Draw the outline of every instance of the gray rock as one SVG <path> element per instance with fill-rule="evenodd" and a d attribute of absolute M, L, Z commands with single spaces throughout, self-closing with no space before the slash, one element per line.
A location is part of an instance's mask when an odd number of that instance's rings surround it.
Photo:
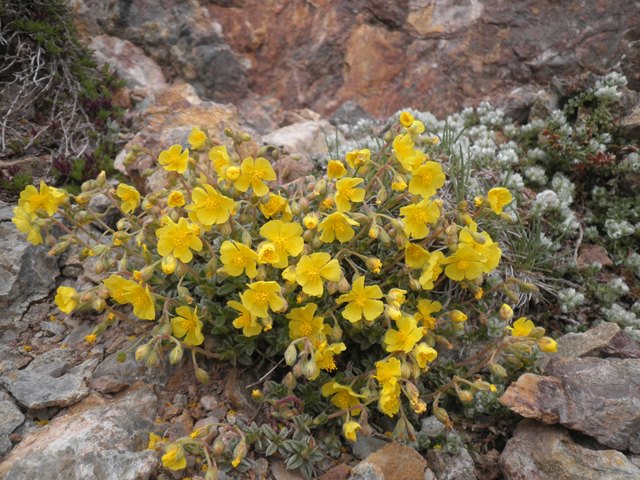
<path fill-rule="evenodd" d="M 352 453 L 357 460 L 362 460 L 372 453 L 378 450 L 388 444 L 390 442 L 371 436 L 359 436 L 356 441 L 351 444 L 351 449 Z"/>
<path fill-rule="evenodd" d="M 96 395 L 92 395 L 68 410 L 65 414 L 55 418 L 48 425 L 29 434 L 9 454 L 0 466 L 0 478 L 7 480 L 21 480 L 27 478 L 57 478 L 69 480 L 84 480 L 90 478 L 98 480 L 142 480 L 152 478 L 158 465 L 156 452 L 144 451 L 148 440 L 148 433 L 154 429 L 153 419 L 156 413 L 158 400 L 148 387 L 142 387 L 108 400 Z"/>
<path fill-rule="evenodd" d="M 126 357 L 124 362 L 117 362 L 118 353 L 110 354 L 95 370 L 90 384 L 92 388 L 103 393 L 112 393 L 120 391 L 138 381 L 142 381 L 146 383 L 160 386 L 164 386 L 168 380 L 168 371 L 164 368 L 156 368 L 150 369 L 142 362 L 137 362 L 133 352 L 129 352 Z"/>
<path fill-rule="evenodd" d="M 621 452 L 583 446 L 573 440 L 566 429 L 558 426 L 546 426 L 531 420 L 525 420 L 519 424 L 512 438 L 508 441 L 499 461 L 505 480 L 553 480 L 564 479 L 587 480 L 637 480 L 640 476 L 640 469 L 634 465 Z"/>
<path fill-rule="evenodd" d="M 45 331 L 53 335 L 62 337 L 66 332 L 66 328 L 63 324 L 59 322 L 48 321 L 40 323 L 40 328 Z"/>
<path fill-rule="evenodd" d="M 361 462 L 353 468 L 350 475 L 349 480 L 385 480 L 384 475 L 379 467 L 373 464 L 366 462 Z"/>
<path fill-rule="evenodd" d="M 421 420 L 421 428 L 420 432 L 425 435 L 431 438 L 435 437 L 439 435 L 444 432 L 445 425 L 438 420 L 435 416 L 429 416 Z"/>
<path fill-rule="evenodd" d="M 7 399 L 0 399 L 0 458 L 6 454 L 12 447 L 12 443 L 8 437 L 13 431 L 23 423 L 25 418 L 21 411 L 17 408 L 13 402 Z"/>
<path fill-rule="evenodd" d="M 558 423 L 591 436 L 604 445 L 621 450 L 627 450 L 640 454 L 640 359 L 596 358 L 592 357 L 571 359 L 558 356 L 550 362 L 545 371 L 549 375 L 545 376 L 525 374 L 509 387 L 499 402 L 525 417 L 538 419 L 548 424 Z"/>
<path fill-rule="evenodd" d="M 19 403 L 29 409 L 35 410 L 51 407 L 65 407 L 72 405 L 88 395 L 89 391 L 85 381 L 91 374 L 97 363 L 97 359 L 89 359 L 74 368 L 71 365 L 74 354 L 71 350 L 56 349 L 34 359 L 25 369 L 12 371 L 0 377 L 0 385 L 4 386 Z"/>
<path fill-rule="evenodd" d="M 41 245 L 37 247 L 29 244 L 11 222 L 0 222 L 0 309 L 2 313 L 0 317 L 0 331 L 4 340 L 9 339 L 26 330 L 29 325 L 29 319 L 23 317 L 30 304 L 46 298 L 54 287 L 56 277 L 60 274 L 56 258 L 47 256 L 47 249 Z"/>
<path fill-rule="evenodd" d="M 305 156 L 316 154 L 320 154 L 328 152 L 327 138 L 333 140 L 336 134 L 336 128 L 325 120 L 318 121 L 304 121 L 288 125 L 263 136 L 263 143 L 280 148 L 291 154 L 299 154 Z M 343 139 L 340 133 L 338 138 Z"/>
<path fill-rule="evenodd" d="M 434 473 L 438 480 L 476 480 L 475 467 L 473 460 L 466 449 L 461 449 L 458 453 L 454 454 L 445 452 L 441 450 L 430 450 L 427 455 L 427 461 L 429 466 Z"/>

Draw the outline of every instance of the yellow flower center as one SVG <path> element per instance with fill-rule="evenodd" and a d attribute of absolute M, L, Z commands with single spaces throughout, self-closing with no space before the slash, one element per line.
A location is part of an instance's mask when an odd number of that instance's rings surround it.
<path fill-rule="evenodd" d="M 313 332 L 313 328 L 309 323 L 303 322 L 300 325 L 300 332 L 302 336 L 308 336 Z"/>
<path fill-rule="evenodd" d="M 334 358 L 333 357 L 329 357 L 324 359 L 323 369 L 330 372 L 335 370 L 337 369 Z"/>
<path fill-rule="evenodd" d="M 314 265 L 307 270 L 306 274 L 309 280 L 313 281 L 316 280 L 321 277 L 321 274 L 319 269 L 317 269 Z"/>
<path fill-rule="evenodd" d="M 175 247 L 179 248 L 187 246 L 189 242 L 188 241 L 189 232 L 181 229 L 176 229 L 173 233 L 173 243 Z"/>
<path fill-rule="evenodd" d="M 188 331 L 192 331 L 196 329 L 197 325 L 197 323 L 195 319 L 193 318 L 186 318 L 182 317 L 185 319 L 185 323 L 184 324 L 185 326 Z"/>
<path fill-rule="evenodd" d="M 219 198 L 209 196 L 204 203 L 205 207 L 209 209 L 215 210 L 220 208 L 220 203 L 218 199 Z"/>
<path fill-rule="evenodd" d="M 355 305 L 361 308 L 364 307 L 365 301 L 366 303 L 367 298 L 366 296 L 358 295 L 360 296 L 356 296 L 355 300 L 353 302 Z"/>
<path fill-rule="evenodd" d="M 462 260 L 458 262 L 458 268 L 461 270 L 465 270 L 469 268 L 469 262 L 465 260 Z"/>
<path fill-rule="evenodd" d="M 343 410 L 347 409 L 349 406 L 349 394 L 346 392 L 341 392 L 336 394 L 333 398 L 333 403 L 339 408 Z"/>
<path fill-rule="evenodd" d="M 262 305 L 266 305 L 268 302 L 269 297 L 269 293 L 267 292 L 263 292 L 259 291 L 254 293 L 254 301 L 259 304 Z"/>
<path fill-rule="evenodd" d="M 334 226 L 334 230 L 336 234 L 341 234 L 345 232 L 346 231 L 346 227 L 344 223 L 335 223 Z"/>
<path fill-rule="evenodd" d="M 237 254 L 233 256 L 232 262 L 235 266 L 240 267 L 244 266 L 245 262 L 245 260 L 244 256 L 240 253 Z"/>
<path fill-rule="evenodd" d="M 429 171 L 423 171 L 420 176 L 420 180 L 424 183 L 429 183 L 432 181 L 433 177 L 432 173 Z"/>

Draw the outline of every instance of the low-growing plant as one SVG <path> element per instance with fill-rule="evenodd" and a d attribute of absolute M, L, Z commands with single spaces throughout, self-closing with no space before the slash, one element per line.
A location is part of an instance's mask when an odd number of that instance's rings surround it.
<path fill-rule="evenodd" d="M 457 151 L 445 140 L 425 133 L 425 126 L 406 111 L 373 151 L 365 147 L 328 162 L 325 176 L 279 185 L 272 165 L 255 149 L 247 133 L 226 131 L 234 146 L 215 145 L 205 132 L 195 127 L 188 139 L 189 149 L 176 144 L 159 153 L 157 169 L 165 174 L 167 189 L 143 194 L 123 182 L 113 189 L 103 174 L 82 185 L 82 192 L 74 196 L 44 184 L 24 188 L 13 221 L 33 244 L 46 243 L 54 256 L 73 246 L 80 249 L 82 257 L 94 257 L 97 272 L 105 276 L 100 286 L 80 292 L 71 287 L 58 287 L 55 303 L 65 313 L 94 310 L 101 320 L 86 341 L 96 342 L 107 328 L 121 322 L 132 323 L 140 332 L 132 347 L 137 359 L 156 369 L 165 355 L 173 365 L 188 357 L 200 382 L 207 383 L 206 358 L 226 360 L 239 365 L 260 365 L 259 358 L 271 360 L 251 398 L 268 409 L 277 426 L 213 424 L 194 431 L 189 437 L 167 440 L 153 434 L 150 447 L 162 446 L 164 467 L 175 470 L 185 469 L 188 454 L 203 458 L 209 478 L 216 478 L 217 468 L 248 470 L 250 448 L 260 455 L 285 457 L 287 468 L 299 468 L 308 478 L 314 474 L 317 461 L 340 450 L 333 427 L 341 426 L 342 436 L 351 443 L 360 435 L 387 434 L 425 449 L 429 443 L 418 439 L 415 426 L 428 411 L 449 428 L 465 416 L 495 411 L 497 398 L 516 371 L 533 366 L 538 351 L 555 351 L 556 343 L 524 315 L 513 322 L 514 312 L 508 303 L 537 290 L 535 286 L 511 275 L 511 266 L 501 267 L 501 242 L 514 215 L 510 190 L 493 184 L 486 194 L 467 199 L 462 185 L 470 179 L 462 157 L 448 161 Z M 89 200 L 102 193 L 113 205 L 103 213 L 91 209 Z M 123 215 L 114 229 L 103 220 L 116 209 Z M 466 178 L 450 182 L 446 177 L 460 174 Z M 319 436 L 313 433 L 319 428 L 330 433 Z"/>

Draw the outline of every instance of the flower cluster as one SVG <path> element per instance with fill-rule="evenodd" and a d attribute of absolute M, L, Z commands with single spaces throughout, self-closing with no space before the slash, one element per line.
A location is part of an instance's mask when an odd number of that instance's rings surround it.
<path fill-rule="evenodd" d="M 442 405 L 447 394 L 469 404 L 469 391 L 497 392 L 496 386 L 483 380 L 483 375 L 505 383 L 504 364 L 524 366 L 537 351 L 553 351 L 556 343 L 524 316 L 511 324 L 513 309 L 503 303 L 518 288 L 531 291 L 534 286 L 502 274 L 498 268 L 504 252 L 496 239 L 502 222 L 510 221 L 516 203 L 510 190 L 501 185 L 474 193 L 474 199 L 452 198 L 447 178 L 455 173 L 447 163 L 441 137 L 427 133 L 424 123 L 404 111 L 380 149 L 357 148 L 327 163 L 326 176 L 281 186 L 266 150 L 253 148 L 246 134 L 229 133 L 234 149 L 216 143 L 196 127 L 188 138 L 189 148 L 176 144 L 158 154 L 158 166 L 167 178 L 167 190 L 142 194 L 133 186 L 121 183 L 114 189 L 102 176 L 83 185 L 83 191 L 72 198 L 49 186 L 27 187 L 16 210 L 14 221 L 33 243 L 41 243 L 54 224 L 63 228 L 63 237 L 46 241 L 55 255 L 72 245 L 79 248 L 82 256 L 96 256 L 96 270 L 104 279 L 95 288 L 79 292 L 70 287 L 59 287 L 55 302 L 64 313 L 93 309 L 104 317 L 92 335 L 92 343 L 112 324 L 138 318 L 146 334 L 137 340 L 136 357 L 153 367 L 165 352 L 173 364 L 182 360 L 184 350 L 190 350 L 197 378 L 206 382 L 208 374 L 196 361 L 200 356 L 229 357 L 229 352 L 207 350 L 205 337 L 220 335 L 231 348 L 250 343 L 270 355 L 283 355 L 292 378 L 316 382 L 334 417 L 342 420 L 342 434 L 351 442 L 386 416 L 397 421 L 396 436 L 411 438 L 411 419 L 426 414 L 430 403 L 433 413 L 448 425 L 449 417 Z M 468 369 L 463 362 L 449 382 L 432 381 L 430 371 L 438 368 L 439 353 L 464 341 L 465 335 L 486 331 L 489 323 L 500 324 L 499 333 Z M 91 210 L 88 200 L 97 193 L 103 193 L 122 216 L 114 229 L 102 220 L 105 214 Z M 186 466 L 183 443 L 168 444 L 162 461 L 168 469 L 182 469 Z M 243 442 L 232 464 L 237 468 L 247 451 Z M 85 227 L 91 223 L 105 234 L 97 236 Z"/>

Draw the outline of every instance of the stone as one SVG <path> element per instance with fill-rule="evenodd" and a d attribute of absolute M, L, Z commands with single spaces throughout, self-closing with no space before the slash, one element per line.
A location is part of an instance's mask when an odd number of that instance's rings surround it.
<path fill-rule="evenodd" d="M 212 395 L 206 395 L 200 398 L 199 404 L 207 411 L 210 411 L 215 409 L 215 408 L 219 406 L 219 402 L 216 396 Z"/>
<path fill-rule="evenodd" d="M 512 383 L 500 399 L 501 403 L 522 416 L 536 419 L 548 424 L 559 423 L 573 430 L 581 432 L 594 438 L 603 445 L 620 450 L 628 450 L 634 453 L 640 453 L 640 376 L 640 359 L 598 358 L 593 357 L 581 358 L 556 357 L 551 360 L 545 370 L 546 376 L 523 374 L 516 382 Z"/>
<path fill-rule="evenodd" d="M 416 451 L 409 447 L 396 442 L 392 442 L 371 454 L 362 462 L 377 467 L 385 479 L 402 480 L 422 480 L 428 462 Z"/>
<path fill-rule="evenodd" d="M 388 444 L 389 442 L 385 440 L 372 436 L 358 436 L 357 440 L 351 444 L 351 451 L 354 457 L 358 459 L 358 460 L 362 460 L 372 453 L 373 453 Z"/>
<path fill-rule="evenodd" d="M 8 436 L 25 421 L 25 417 L 12 401 L 8 399 L 0 399 L 0 459 L 12 448 L 12 443 Z"/>
<path fill-rule="evenodd" d="M 339 464 L 327 471 L 319 477 L 319 480 L 346 480 L 349 478 L 352 469 L 346 464 Z"/>
<path fill-rule="evenodd" d="M 328 152 L 327 139 L 334 138 L 336 134 L 336 129 L 327 120 L 321 120 L 317 121 L 304 121 L 288 125 L 263 136 L 263 143 L 283 149 L 286 153 L 304 155 L 302 156 L 320 155 Z"/>
<path fill-rule="evenodd" d="M 385 476 L 381 470 L 377 465 L 372 464 L 368 462 L 361 462 L 353 468 L 349 480 L 385 480 Z"/>
<path fill-rule="evenodd" d="M 429 416 L 421 419 L 421 428 L 420 432 L 425 435 L 432 438 L 437 436 L 443 433 L 445 429 L 445 425 L 441 422 L 434 416 Z"/>
<path fill-rule="evenodd" d="M 275 480 L 303 480 L 304 477 L 300 474 L 298 470 L 287 470 L 284 462 L 280 460 L 277 460 L 272 462 L 270 466 L 272 474 Z"/>
<path fill-rule="evenodd" d="M 350 100 L 343 103 L 334 113 L 330 120 L 330 124 L 337 126 L 346 124 L 352 126 L 357 124 L 361 120 L 370 120 L 372 119 L 371 115 L 367 112 L 356 102 Z"/>
<path fill-rule="evenodd" d="M 96 368 L 90 381 L 90 387 L 103 393 L 116 393 L 133 384 L 139 381 L 152 385 L 164 386 L 167 382 L 169 378 L 168 370 L 159 366 L 155 368 L 150 369 L 142 362 L 136 361 L 134 352 L 129 352 L 126 356 L 124 362 L 118 362 L 118 353 L 117 352 L 107 356 Z"/>
<path fill-rule="evenodd" d="M 613 265 L 613 261 L 609 257 L 605 248 L 599 245 L 585 243 L 580 248 L 576 261 L 579 268 L 585 268 L 597 263 L 603 266 L 609 266 Z"/>
<path fill-rule="evenodd" d="M 145 450 L 148 440 L 148 433 L 156 428 L 153 421 L 157 407 L 158 400 L 149 387 L 144 386 L 127 392 L 111 399 L 106 399 L 97 394 L 93 394 L 71 408 L 65 413 L 53 419 L 49 424 L 30 433 L 11 451 L 0 465 L 0 478 L 7 480 L 21 480 L 25 478 L 62 478 L 70 480 L 84 480 L 88 478 L 99 480 L 143 480 L 153 478 L 158 465 L 157 453 Z"/>
<path fill-rule="evenodd" d="M 53 407 L 61 408 L 73 405 L 89 394 L 89 390 L 85 382 L 99 361 L 96 359 L 88 359 L 79 365 L 72 367 L 74 353 L 70 350 L 56 349 L 37 357 L 23 370 L 15 370 L 0 376 L 0 384 L 22 405 L 31 410 L 38 410 Z"/>
<path fill-rule="evenodd" d="M 476 480 L 475 467 L 473 460 L 466 449 L 462 448 L 458 453 L 450 453 L 439 450 L 430 450 L 427 455 L 427 461 L 430 468 L 434 473 L 438 480 Z"/>
<path fill-rule="evenodd" d="M 524 420 L 518 426 L 502 453 L 499 462 L 505 480 L 556 480 L 560 479 L 601 480 L 634 480 L 640 478 L 640 469 L 634 465 L 621 452 L 581 445 L 572 439 L 569 433 L 565 428 L 557 426 L 546 426 L 531 420 Z"/>
<path fill-rule="evenodd" d="M 0 309 L 3 313 L 0 317 L 0 340 L 6 341 L 14 338 L 28 328 L 31 322 L 25 313 L 30 305 L 46 298 L 55 286 L 55 279 L 60 273 L 56 258 L 47 256 L 47 249 L 41 245 L 35 246 L 29 244 L 23 236 L 10 221 L 0 221 Z"/>
<path fill-rule="evenodd" d="M 89 47 L 94 50 L 94 57 L 99 64 L 109 64 L 122 79 L 126 81 L 129 88 L 142 88 L 148 91 L 159 89 L 166 87 L 165 77 L 161 69 L 155 61 L 145 55 L 144 51 L 129 41 L 107 35 L 99 35 L 91 38 Z"/>

